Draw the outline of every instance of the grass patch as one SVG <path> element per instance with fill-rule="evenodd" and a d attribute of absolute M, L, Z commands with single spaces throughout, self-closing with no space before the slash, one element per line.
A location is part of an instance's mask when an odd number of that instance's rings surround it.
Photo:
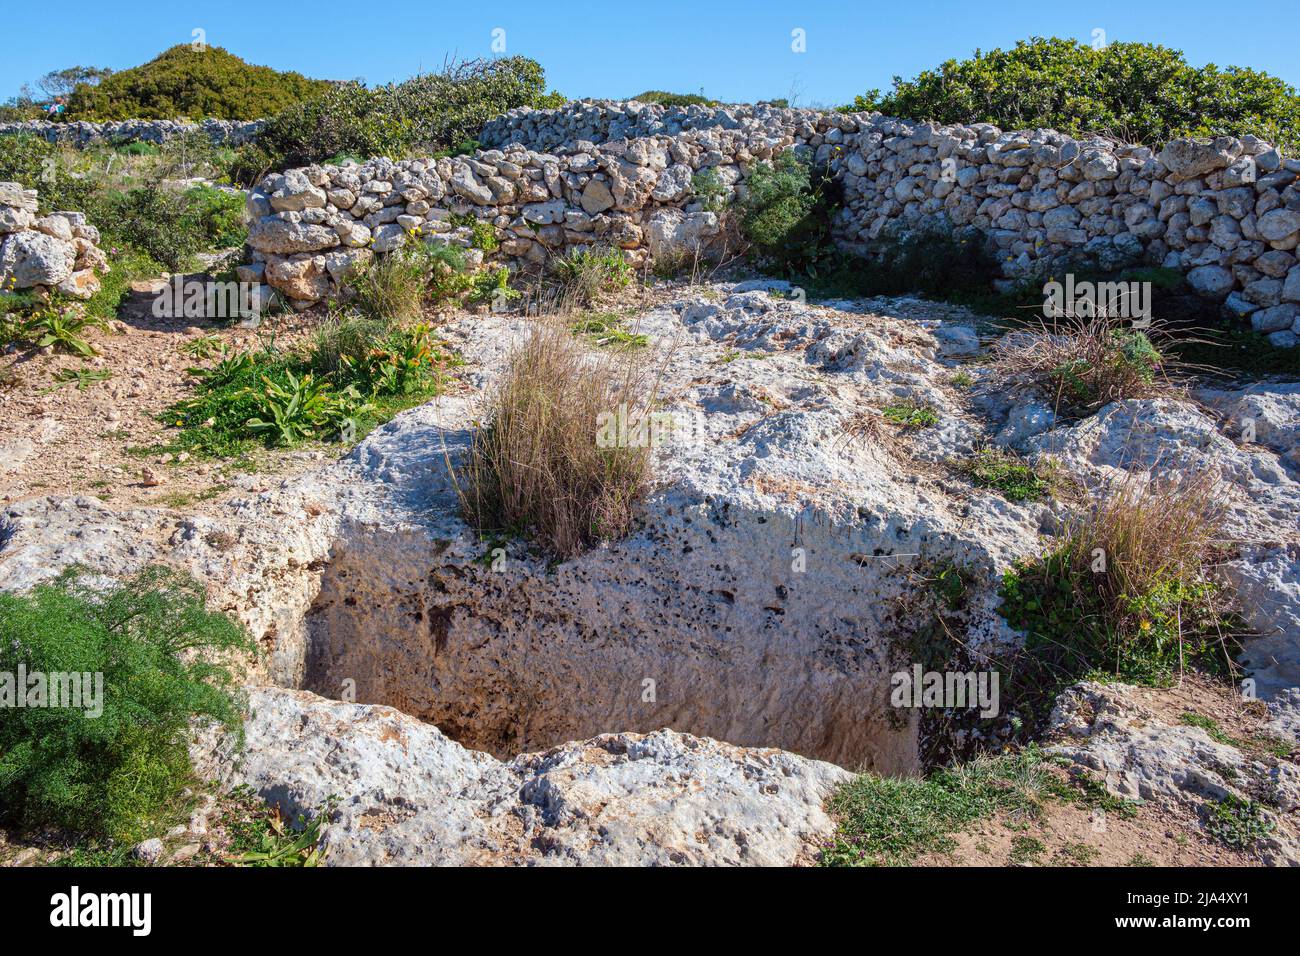
<path fill-rule="evenodd" d="M 932 427 L 939 423 L 939 415 L 932 406 L 911 399 L 885 406 L 882 410 L 883 418 L 904 430 L 914 430 Z"/>
<path fill-rule="evenodd" d="M 507 372 L 487 401 L 467 459 L 457 477 L 465 519 L 486 534 L 501 532 L 529 535 L 558 557 L 567 558 L 600 541 L 622 537 L 631 527 L 634 509 L 649 481 L 651 453 L 649 427 L 655 388 L 642 367 L 624 351 L 588 355 L 566 327 L 554 322 L 539 325 L 527 342 L 512 355 Z"/>
<path fill-rule="evenodd" d="M 979 757 L 964 765 L 939 770 L 924 779 L 883 777 L 865 773 L 840 786 L 828 801 L 827 809 L 837 819 L 837 831 L 820 858 L 823 866 L 907 865 L 924 853 L 951 847 L 950 835 L 976 821 L 1001 812 L 1034 819 L 1040 812 L 1043 799 L 1048 795 L 1054 777 L 1037 748 L 1027 748 L 1015 754 Z"/>
<path fill-rule="evenodd" d="M 559 284 L 556 294 L 559 311 L 588 308 L 605 293 L 629 285 L 635 274 L 620 248 L 600 246 L 587 249 L 578 249 L 556 258 L 552 264 L 552 272 Z"/>
<path fill-rule="evenodd" d="M 1234 747 L 1241 750 L 1262 752 L 1280 758 L 1287 758 L 1293 748 L 1286 740 L 1270 735 L 1256 735 L 1248 739 L 1238 738 L 1228 734 L 1213 718 L 1185 710 L 1179 719 L 1182 724 L 1203 729 L 1216 742 Z"/>
<path fill-rule="evenodd" d="M 1010 865 L 1023 866 L 1033 865 L 1039 862 L 1042 856 L 1046 851 L 1046 847 L 1039 839 L 1023 835 L 1018 835 L 1012 838 L 1009 859 Z"/>
<path fill-rule="evenodd" d="M 192 775 L 187 748 L 192 720 L 238 726 L 239 706 L 229 671 L 208 658 L 253 649 L 240 628 L 228 617 L 205 610 L 203 586 L 173 571 L 154 567 L 104 590 L 75 570 L 24 595 L 0 594 L 0 672 L 16 674 L 20 665 L 29 674 L 102 673 L 102 691 L 93 707 L 82 697 L 82 707 L 33 706 L 33 684 L 24 689 L 28 707 L 0 707 L 0 805 L 5 819 L 29 828 L 50 825 L 75 833 L 130 842 L 148 836 Z"/>
<path fill-rule="evenodd" d="M 995 490 L 1008 500 L 1014 502 L 1037 502 L 1049 497 L 1055 486 L 1055 474 L 1048 465 L 1034 464 L 1010 452 L 988 446 L 969 458 L 957 463 L 957 469 L 978 487 Z"/>
<path fill-rule="evenodd" d="M 1232 675 L 1240 630 L 1228 609 L 1229 592 L 1212 577 L 1214 535 L 1219 513 L 1217 486 L 1211 478 L 1193 476 L 1182 481 L 1143 486 L 1138 478 L 1126 479 L 1064 529 L 1059 546 L 1039 560 L 1018 563 L 1004 575 L 1000 591 L 1003 601 L 1000 611 L 1011 625 L 1026 632 L 1025 652 L 1008 665 L 1011 698 L 1034 726 L 1043 723 L 1059 690 L 1083 676 L 1100 674 L 1135 683 L 1164 685 L 1186 666 L 1226 678 Z"/>
<path fill-rule="evenodd" d="M 1253 846 L 1256 842 L 1274 832 L 1276 825 L 1265 817 L 1259 805 L 1255 802 L 1229 793 L 1219 802 L 1205 805 L 1206 831 L 1213 837 L 1229 847 L 1243 849 Z"/>
<path fill-rule="evenodd" d="M 1170 378 L 1171 363 L 1143 332 L 1120 326 L 1115 320 L 1104 318 L 1064 319 L 1031 333 L 1027 332 L 1003 337 L 995 346 L 991 365 L 1005 381 L 1029 381 L 1052 398 L 1056 411 L 1084 416 L 1114 401 L 1155 397 L 1176 391 Z"/>

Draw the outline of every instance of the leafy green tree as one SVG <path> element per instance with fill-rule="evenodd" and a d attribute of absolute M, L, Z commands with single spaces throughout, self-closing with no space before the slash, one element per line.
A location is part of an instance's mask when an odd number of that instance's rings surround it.
<path fill-rule="evenodd" d="M 946 123 L 990 122 L 1005 128 L 1051 127 L 1073 135 L 1097 133 L 1155 146 L 1177 137 L 1252 134 L 1281 145 L 1300 144 L 1300 97 L 1294 87 L 1269 74 L 1247 68 L 1188 65 L 1180 51 L 1153 44 L 1117 42 L 1098 49 L 1071 39 L 1034 37 L 1006 50 L 978 51 L 968 60 L 950 60 L 907 81 L 895 76 L 892 90 L 885 95 L 876 89 L 856 98 L 845 111 L 878 110 L 890 115 Z"/>

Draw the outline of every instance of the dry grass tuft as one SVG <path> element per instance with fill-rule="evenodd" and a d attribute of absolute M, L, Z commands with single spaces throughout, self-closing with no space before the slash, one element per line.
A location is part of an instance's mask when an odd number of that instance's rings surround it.
<path fill-rule="evenodd" d="M 599 542 L 623 537 L 633 524 L 635 506 L 648 489 L 651 467 L 652 409 L 658 384 L 650 367 L 628 351 L 588 353 L 563 324 L 554 320 L 539 322 L 530 338 L 516 350 L 501 381 L 487 399 L 480 429 L 457 479 L 465 519 L 480 529 L 527 535 L 560 558 L 568 558 Z"/>
<path fill-rule="evenodd" d="M 1145 332 L 1133 329 L 1128 322 L 1105 317 L 1088 318 L 1067 318 L 1044 324 L 1032 334 L 1007 335 L 994 347 L 991 366 L 1004 381 L 1029 381 L 1051 396 L 1057 412 L 1084 416 L 1114 401 L 1181 394 L 1177 364 L 1161 353 Z"/>
<path fill-rule="evenodd" d="M 1224 501 L 1219 477 L 1211 472 L 1157 478 L 1140 473 L 1128 473 L 1088 510 L 1066 525 L 1060 548 L 1037 563 L 1019 566 L 1003 580 L 1009 619 L 1039 639 L 1056 665 L 1075 674 L 1091 668 L 1142 682 L 1161 682 L 1190 664 L 1218 673 L 1229 673 L 1236 632 L 1230 609 L 1231 592 L 1212 574 Z"/>

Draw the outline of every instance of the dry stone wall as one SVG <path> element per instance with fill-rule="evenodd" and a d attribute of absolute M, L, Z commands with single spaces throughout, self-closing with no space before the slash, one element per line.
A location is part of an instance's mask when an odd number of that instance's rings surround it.
<path fill-rule="evenodd" d="M 470 157 L 314 167 L 269 177 L 252 196 L 254 267 L 269 284 L 302 302 L 320 299 L 359 262 L 425 235 L 469 246 L 468 216 L 493 223 L 502 239 L 499 254 L 513 264 L 539 266 L 569 249 L 603 243 L 623 248 L 634 262 L 681 254 L 717 242 L 723 231 L 717 213 L 697 196 L 699 174 L 709 169 L 731 197 L 743 192 L 749 168 L 788 149 L 798 150 L 843 183 L 844 203 L 835 226 L 837 240 L 850 250 L 865 251 L 886 232 L 929 227 L 977 232 L 996 255 L 1007 285 L 1059 270 L 1157 265 L 1184 272 L 1191 287 L 1283 346 L 1294 346 L 1300 333 L 1300 161 L 1253 137 L 1174 141 L 1160 151 L 1099 138 L 1075 139 L 1051 130 L 1005 131 L 988 124 L 937 126 L 866 113 L 848 114 L 761 106 L 666 108 L 650 104 L 583 101 L 557 110 L 514 110 L 487 125 L 480 136 L 485 147 Z"/>
<path fill-rule="evenodd" d="M 124 143 L 138 141 L 160 143 L 196 130 L 204 132 L 214 144 L 236 146 L 252 140 L 263 126 L 264 120 L 240 121 L 206 119 L 197 124 L 181 120 L 130 120 L 100 123 L 83 121 L 55 122 L 36 120 L 0 124 L 0 135 L 35 135 L 53 143 L 61 143 L 80 148 L 99 143 Z"/>
<path fill-rule="evenodd" d="M 80 212 L 58 211 L 44 217 L 38 216 L 38 193 L 16 183 L 0 181 L 0 291 L 8 292 L 38 288 L 53 290 L 77 299 L 88 299 L 101 289 L 99 275 L 109 271 L 108 258 L 99 247 L 100 233 Z"/>

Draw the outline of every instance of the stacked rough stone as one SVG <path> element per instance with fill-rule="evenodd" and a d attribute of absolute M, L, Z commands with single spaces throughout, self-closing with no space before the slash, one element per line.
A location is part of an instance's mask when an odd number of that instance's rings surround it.
<path fill-rule="evenodd" d="M 472 157 L 394 162 L 381 158 L 359 165 L 310 167 L 268 177 L 250 196 L 252 264 L 241 271 L 243 281 L 263 281 L 299 303 L 322 299 L 376 253 L 390 253 L 410 241 L 433 237 L 462 247 L 472 246 L 472 230 L 461 216 L 491 222 L 501 240 L 498 254 L 520 268 L 543 267 L 555 256 L 577 248 L 607 245 L 625 250 L 631 262 L 693 250 L 720 234 L 719 216 L 696 199 L 691 179 L 698 168 L 713 167 L 725 187 L 732 188 L 744 175 L 741 163 L 766 158 L 794 143 L 789 138 L 764 134 L 758 142 L 728 131 L 704 130 L 672 137 L 650 137 L 597 145 L 581 142 L 556 153 L 540 153 L 515 146 L 478 152 Z M 480 250 L 469 248 L 472 265 L 482 262 Z"/>
<path fill-rule="evenodd" d="M 979 229 L 996 248 L 1008 281 L 1064 267 L 1093 265 L 1107 270 L 1142 262 L 1184 271 L 1191 286 L 1282 346 L 1293 346 L 1300 331 L 1300 185 L 1300 161 L 1253 137 L 1174 141 L 1160 151 L 1101 139 L 1077 140 L 1051 130 L 1005 132 L 989 124 L 944 127 L 894 119 L 873 113 L 831 114 L 764 107 L 663 107 L 652 104 L 580 102 L 555 111 L 514 110 L 486 126 L 481 141 L 498 147 L 509 142 L 547 149 L 581 136 L 595 140 L 693 129 L 746 130 L 765 128 L 810 149 L 813 158 L 843 180 L 846 201 L 836 229 L 840 242 L 863 249 L 895 222 L 905 229 L 927 223 Z"/>
<path fill-rule="evenodd" d="M 1161 151 L 1099 139 L 1077 140 L 1049 129 L 1007 133 L 989 124 L 939 127 L 867 113 L 847 114 L 759 106 L 666 108 L 659 105 L 582 101 L 557 110 L 514 110 L 485 126 L 480 138 L 489 148 L 466 158 L 404 161 L 373 160 L 362 166 L 308 168 L 268 178 L 251 199 L 257 221 L 249 238 L 267 282 L 301 302 L 322 298 L 358 263 L 419 236 L 437 235 L 468 246 L 471 231 L 451 224 L 454 215 L 491 221 L 503 239 L 499 253 L 516 264 L 537 266 L 570 249 L 600 243 L 622 247 L 634 262 L 708 245 L 720 232 L 718 216 L 695 195 L 696 174 L 711 169 L 731 196 L 742 190 L 751 165 L 793 147 L 843 182 L 845 201 L 836 224 L 836 240 L 849 249 L 867 252 L 883 232 L 931 227 L 977 231 L 997 255 L 1006 284 L 1061 270 L 1097 267 L 1108 271 L 1135 264 L 1161 265 L 1185 273 L 1191 287 L 1283 346 L 1294 346 L 1300 333 L 1300 163 L 1254 137 L 1173 141 Z"/>
<path fill-rule="evenodd" d="M 39 288 L 56 291 L 77 299 L 88 299 L 101 289 L 98 275 L 109 271 L 108 259 L 98 245 L 100 237 L 98 229 L 88 223 L 83 213 L 59 211 L 43 217 L 38 215 L 37 191 L 24 189 L 19 183 L 0 182 L 0 289 L 5 292 Z"/>
<path fill-rule="evenodd" d="M 254 139 L 264 124 L 264 120 L 236 121 L 206 119 L 198 124 L 180 120 L 129 120 L 101 123 L 81 121 L 55 122 L 40 120 L 0 124 L 0 136 L 25 134 L 38 136 L 47 140 L 80 148 L 97 143 L 112 143 L 141 142 L 160 143 L 196 130 L 203 131 L 215 145 L 239 145 Z"/>

